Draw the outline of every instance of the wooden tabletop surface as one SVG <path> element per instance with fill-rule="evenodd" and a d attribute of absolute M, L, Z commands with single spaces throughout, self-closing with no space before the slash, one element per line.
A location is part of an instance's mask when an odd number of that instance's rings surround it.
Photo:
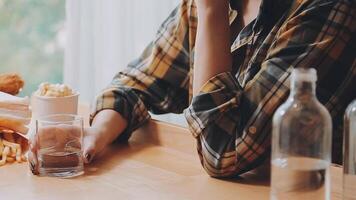
<path fill-rule="evenodd" d="M 142 199 L 183 200 L 187 199 L 228 200 L 232 199 L 247 200 L 269 200 L 269 181 L 266 177 L 250 173 L 240 178 L 222 180 L 211 178 L 201 168 L 195 149 L 195 142 L 187 129 L 169 124 L 152 120 L 133 134 L 128 144 L 115 144 L 110 147 L 93 163 L 85 167 L 85 175 L 71 179 L 66 179 L 32 176 L 26 163 L 20 164 L 10 164 L 0 168 L 0 200 L 66 200 L 74 199 L 81 200 Z M 342 172 L 341 168 L 333 166 L 331 170 L 332 182 L 332 200 L 341 200 L 341 192 Z"/>

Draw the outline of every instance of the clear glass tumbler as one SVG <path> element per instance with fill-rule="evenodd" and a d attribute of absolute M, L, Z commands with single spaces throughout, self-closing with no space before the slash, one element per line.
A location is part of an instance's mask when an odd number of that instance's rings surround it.
<path fill-rule="evenodd" d="M 75 115 L 61 114 L 56 115 L 51 115 L 42 117 L 36 120 L 36 138 L 37 154 L 39 165 L 39 172 L 40 176 L 47 176 L 67 178 L 82 175 L 84 171 L 82 153 L 83 129 L 83 119 L 80 117 Z"/>
<path fill-rule="evenodd" d="M 344 153 L 343 174 L 343 200 L 356 200 L 356 99 L 349 105 L 345 113 L 344 126 Z"/>

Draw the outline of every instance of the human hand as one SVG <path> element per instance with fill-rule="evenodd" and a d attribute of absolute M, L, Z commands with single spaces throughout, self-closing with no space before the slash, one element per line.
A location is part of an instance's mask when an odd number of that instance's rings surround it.
<path fill-rule="evenodd" d="M 85 163 L 89 163 L 107 146 L 117 139 L 127 126 L 127 122 L 118 112 L 111 110 L 103 110 L 98 113 L 93 120 L 90 128 L 85 129 L 84 137 L 83 150 L 84 159 Z"/>
<path fill-rule="evenodd" d="M 46 147 L 52 146 L 59 149 L 64 147 L 68 142 L 80 142 L 75 140 L 80 133 L 80 130 L 72 127 L 59 125 L 61 126 L 57 126 L 47 127 L 42 129 L 35 135 L 29 140 L 30 147 L 28 155 L 28 159 L 31 171 L 35 175 L 39 175 L 39 167 L 38 156 L 39 144 L 46 144 L 45 146 L 41 145 L 42 148 L 48 146 Z M 82 148 L 83 150 L 83 159 L 85 163 L 90 163 L 98 153 L 100 153 L 107 145 L 111 141 L 108 141 L 105 133 L 99 129 L 94 127 L 84 128 Z M 80 147 L 80 143 L 78 143 L 78 148 Z"/>
<path fill-rule="evenodd" d="M 95 127 L 91 127 L 85 129 L 83 141 L 83 154 L 84 162 L 88 164 L 92 162 L 93 160 L 107 145 L 111 143 L 110 139 L 109 141 L 107 134 L 109 133 L 102 131 L 104 130 Z"/>

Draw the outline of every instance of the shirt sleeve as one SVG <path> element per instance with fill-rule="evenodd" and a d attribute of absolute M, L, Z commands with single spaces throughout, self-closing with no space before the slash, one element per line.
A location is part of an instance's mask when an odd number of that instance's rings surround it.
<path fill-rule="evenodd" d="M 169 16 L 163 23 L 157 33 L 156 37 L 144 51 L 140 57 L 130 63 L 126 69 L 115 76 L 110 85 L 99 94 L 96 99 L 91 116 L 91 122 L 95 115 L 99 112 L 106 109 L 114 110 L 121 114 L 128 122 L 128 126 L 119 139 L 128 139 L 132 132 L 150 118 L 149 111 L 159 114 L 168 112 L 181 113 L 189 105 L 189 90 L 190 51 L 192 43 L 191 28 L 195 26 L 188 20 L 193 8 L 189 6 L 191 1 L 184 0 Z"/>
<path fill-rule="evenodd" d="M 241 174 L 256 167 L 269 156 L 271 143 L 271 120 L 274 112 L 285 100 L 289 93 L 289 77 L 292 69 L 300 67 L 313 67 L 317 69 L 319 78 L 317 93 L 320 101 L 333 113 L 336 99 L 355 97 L 353 88 L 356 83 L 354 75 L 356 71 L 354 56 L 354 49 L 350 48 L 350 43 L 355 42 L 355 4 L 350 1 L 313 1 L 314 2 L 301 6 L 297 10 L 281 28 L 275 41 L 271 46 L 266 59 L 259 67 L 260 69 L 247 84 L 244 88 L 240 86 L 236 78 L 228 72 L 216 75 L 209 80 L 202 88 L 199 94 L 193 97 L 191 104 L 184 112 L 191 131 L 196 138 L 198 151 L 202 164 L 208 174 L 214 177 L 224 177 Z"/>

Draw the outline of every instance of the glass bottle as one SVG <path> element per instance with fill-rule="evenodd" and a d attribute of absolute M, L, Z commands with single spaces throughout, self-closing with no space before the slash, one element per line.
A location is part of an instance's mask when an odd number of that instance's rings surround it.
<path fill-rule="evenodd" d="M 292 71 L 291 80 L 291 90 L 288 100 L 278 108 L 273 117 L 272 144 L 272 152 L 271 163 L 272 167 L 271 178 L 271 199 L 274 200 L 330 200 L 330 173 L 331 153 L 332 121 L 330 115 L 326 108 L 317 100 L 316 93 L 316 83 L 317 77 L 315 69 L 298 68 Z"/>
<path fill-rule="evenodd" d="M 343 172 L 343 200 L 356 200 L 356 99 L 349 106 L 346 110 L 344 120 L 344 151 Z"/>

